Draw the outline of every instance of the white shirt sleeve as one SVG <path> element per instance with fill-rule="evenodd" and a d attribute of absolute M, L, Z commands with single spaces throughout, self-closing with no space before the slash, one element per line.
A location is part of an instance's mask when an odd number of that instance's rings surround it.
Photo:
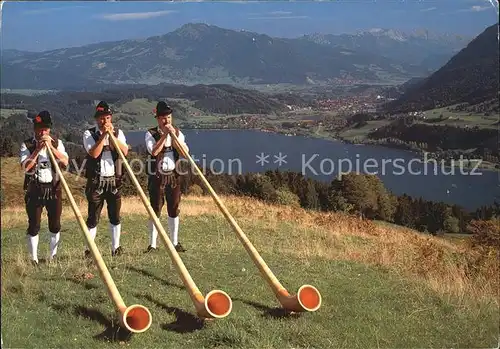
<path fill-rule="evenodd" d="M 89 153 L 90 149 L 94 146 L 95 142 L 89 130 L 86 130 L 83 135 L 83 141 L 85 150 L 86 148 L 87 153 Z"/>
<path fill-rule="evenodd" d="M 57 150 L 63 154 L 67 157 L 69 158 L 69 156 L 65 149 L 65 147 L 62 141 L 60 140 L 58 140 L 58 143 Z"/>
<path fill-rule="evenodd" d="M 186 142 L 186 138 L 184 134 L 180 131 L 179 130 L 179 134 L 178 138 L 181 144 L 182 143 L 184 145 L 185 149 L 189 154 L 189 147 Z"/>
<path fill-rule="evenodd" d="M 20 163 L 23 163 L 31 154 L 31 153 L 26 146 L 27 145 L 23 142 L 20 148 Z"/>
<path fill-rule="evenodd" d="M 145 134 L 145 139 L 146 147 L 148 151 L 149 154 L 153 154 L 152 153 L 153 148 L 156 143 L 154 138 L 148 130 Z"/>
<path fill-rule="evenodd" d="M 121 141 L 119 142 L 123 142 L 122 143 L 127 145 L 127 142 L 124 132 L 120 129 L 118 133 L 118 135 L 117 139 Z"/>
<path fill-rule="evenodd" d="M 185 142 L 185 136 L 179 129 L 179 135 L 177 137 L 178 140 L 182 143 L 186 144 L 187 147 L 187 144 Z M 172 146 L 173 142 L 173 140 L 171 136 L 169 134 L 166 139 L 166 143 L 165 146 L 168 147 Z"/>
<path fill-rule="evenodd" d="M 178 138 L 180 142 L 185 143 L 186 143 L 185 140 L 185 135 L 180 131 L 179 130 L 179 134 Z"/>

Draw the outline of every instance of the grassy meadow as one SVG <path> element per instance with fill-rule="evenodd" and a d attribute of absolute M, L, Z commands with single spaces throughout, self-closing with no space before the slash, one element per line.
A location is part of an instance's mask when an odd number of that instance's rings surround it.
<path fill-rule="evenodd" d="M 23 109 L 0 109 L 0 119 L 6 119 L 12 116 L 12 115 L 21 114 L 27 115 L 27 110 Z"/>
<path fill-rule="evenodd" d="M 181 206 L 180 241 L 188 250 L 180 255 L 197 286 L 205 294 L 214 289 L 224 290 L 232 297 L 233 311 L 225 318 L 205 322 L 198 319 L 193 305 L 163 245 L 153 254 L 144 254 L 148 244 L 147 213 L 138 197 L 124 198 L 122 213 L 123 232 L 121 242 L 126 254 L 111 258 L 107 211 L 103 210 L 97 233 L 96 243 L 126 305 L 137 303 L 148 307 L 153 317 L 152 327 L 143 334 L 131 334 L 118 327 L 114 308 L 94 265 L 83 260 L 84 237 L 69 205 L 64 206 L 62 235 L 57 262 L 47 264 L 48 246 L 47 220 L 44 212 L 39 249 L 40 267 L 35 269 L 28 262 L 25 235 L 26 224 L 21 187 L 22 179 L 14 160 L 2 158 L 2 337 L 5 346 L 11 348 L 77 348 L 86 347 L 109 348 L 123 346 L 134 348 L 166 347 L 179 348 L 302 348 L 367 347 L 408 348 L 447 347 L 484 348 L 498 346 L 498 264 L 495 256 L 484 256 L 469 248 L 465 240 L 450 241 L 429 236 L 391 225 L 383 225 L 336 213 L 321 213 L 267 204 L 250 198 L 222 197 L 223 202 L 283 285 L 293 294 L 303 284 L 315 285 L 322 294 L 322 307 L 314 313 L 287 314 L 281 308 L 229 225 L 209 196 L 183 196 Z M 82 214 L 86 218 L 86 204 L 82 196 L 82 184 L 72 175 L 66 175 Z M 166 229 L 166 213 L 161 219 Z"/>
<path fill-rule="evenodd" d="M 374 131 L 379 128 L 389 125 L 391 122 L 391 120 L 371 120 L 366 122 L 367 124 L 358 128 L 348 128 L 340 132 L 339 135 L 342 139 L 352 141 L 359 142 L 363 141 L 367 139 L 370 132 Z"/>
<path fill-rule="evenodd" d="M 155 101 L 149 101 L 145 98 L 138 98 L 127 102 L 119 106 L 118 110 L 115 114 L 115 119 L 120 127 L 126 130 L 130 130 L 145 129 L 151 126 L 155 121 L 153 111 L 155 109 L 157 102 Z M 206 115 L 206 113 L 194 107 L 194 102 L 184 99 L 173 99 L 173 98 L 168 101 L 178 103 L 187 109 L 190 121 L 194 121 L 196 120 L 206 122 L 212 122 L 218 120 L 218 117 L 213 115 Z M 135 119 L 135 123 L 130 122 L 129 118 Z M 182 118 L 187 117 L 184 114 Z M 176 116 L 174 112 L 174 119 Z"/>
<path fill-rule="evenodd" d="M 469 127 L 471 128 L 476 127 L 483 128 L 498 129 L 498 114 L 492 113 L 490 116 L 486 116 L 482 113 L 476 113 L 451 111 L 447 109 L 455 106 L 450 106 L 446 107 L 429 110 L 425 112 L 426 118 L 429 119 L 438 118 L 443 114 L 443 121 L 436 122 L 432 122 L 432 125 L 437 125 L 435 126 L 444 125 L 458 127 Z M 426 123 L 426 120 L 420 120 L 419 123 Z"/>

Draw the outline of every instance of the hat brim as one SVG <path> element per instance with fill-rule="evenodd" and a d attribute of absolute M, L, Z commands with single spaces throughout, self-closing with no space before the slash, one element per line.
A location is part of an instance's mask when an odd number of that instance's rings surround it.
<path fill-rule="evenodd" d="M 113 115 L 111 111 L 106 111 L 108 112 L 97 112 L 94 114 L 94 118 L 98 118 L 98 117 L 111 115 L 111 116 Z"/>
<path fill-rule="evenodd" d="M 173 111 L 172 109 L 168 109 L 164 111 L 163 111 L 160 113 L 156 113 L 156 117 L 165 116 L 171 115 Z"/>
<path fill-rule="evenodd" d="M 50 128 L 54 125 L 51 123 L 34 123 L 34 127 L 37 128 Z"/>

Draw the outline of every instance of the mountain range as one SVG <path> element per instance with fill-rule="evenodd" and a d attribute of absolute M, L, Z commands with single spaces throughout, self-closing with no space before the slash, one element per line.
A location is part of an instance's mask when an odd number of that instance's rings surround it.
<path fill-rule="evenodd" d="M 373 28 L 366 31 L 361 31 L 354 34 L 343 34 L 339 35 L 327 34 L 320 34 L 306 35 L 302 38 L 321 44 L 339 48 L 355 50 L 358 52 L 366 54 L 374 54 L 392 59 L 407 65 L 410 64 L 422 68 L 422 72 L 431 72 L 438 69 L 443 65 L 455 54 L 461 49 L 466 46 L 471 39 L 463 36 L 447 34 L 438 34 L 423 30 L 406 33 L 398 30 L 381 28 Z"/>
<path fill-rule="evenodd" d="M 287 83 L 291 84 L 354 83 L 401 81 L 416 77 L 425 77 L 437 69 L 468 43 L 468 39 L 455 36 L 438 36 L 424 32 L 417 34 L 405 34 L 391 29 L 376 29 L 354 34 L 332 35 L 315 34 L 292 39 L 278 38 L 253 32 L 231 30 L 205 24 L 190 23 L 164 35 L 137 40 L 124 40 L 39 52 L 25 52 L 14 50 L 4 50 L 3 55 L 2 87 L 14 89 L 91 89 L 108 84 L 152 84 L 165 83 L 188 84 L 274 84 Z"/>
<path fill-rule="evenodd" d="M 499 88 L 499 56 L 498 35 L 499 29 L 498 23 L 488 27 L 464 48 L 450 59 L 445 65 L 425 79 L 419 80 L 415 83 L 407 87 L 403 95 L 395 101 L 388 104 L 385 108 L 392 112 L 401 112 L 432 109 L 461 103 L 476 104 L 486 101 L 496 99 L 498 106 Z"/>

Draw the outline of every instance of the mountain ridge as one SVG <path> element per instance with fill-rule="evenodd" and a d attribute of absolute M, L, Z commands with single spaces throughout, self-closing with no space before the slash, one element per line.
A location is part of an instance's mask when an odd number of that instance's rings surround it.
<path fill-rule="evenodd" d="M 428 74 L 429 68 L 421 67 L 413 62 L 407 62 L 346 46 L 338 47 L 319 44 L 305 38 L 296 39 L 272 37 L 266 34 L 241 30 L 237 31 L 206 24 L 188 23 L 166 34 L 139 39 L 129 39 L 96 43 L 75 47 L 32 53 L 17 53 L 12 57 L 4 58 L 5 72 L 1 82 L 5 88 L 65 88 L 70 85 L 81 86 L 106 83 L 111 84 L 155 84 L 164 82 L 181 84 L 214 83 L 274 84 L 284 83 L 305 84 L 355 82 L 377 82 L 395 79 L 403 80 Z M 49 84 L 46 77 L 58 75 L 59 80 Z"/>
<path fill-rule="evenodd" d="M 469 43 L 476 36 L 468 36 L 445 32 L 430 31 L 424 28 L 408 31 L 385 27 L 377 28 L 377 27 L 349 32 L 334 33 L 316 32 L 308 34 L 303 34 L 292 37 L 276 36 L 272 36 L 263 32 L 244 30 L 246 29 L 231 29 L 205 23 L 201 22 L 191 22 L 183 25 L 172 31 L 161 34 L 148 36 L 137 38 L 128 38 L 116 40 L 108 40 L 73 46 L 67 46 L 39 51 L 30 51 L 11 48 L 4 48 L 1 53 L 10 52 L 16 52 L 26 54 L 36 54 L 43 53 L 65 49 L 84 47 L 106 43 L 119 43 L 125 41 L 143 41 L 153 37 L 160 37 L 176 31 L 180 29 L 184 26 L 211 26 L 231 31 L 261 35 L 266 35 L 274 38 L 283 39 L 297 39 L 309 36 L 321 35 L 344 36 L 354 36 L 356 35 L 373 33 L 379 31 L 385 32 L 390 31 L 395 31 L 409 37 L 422 37 L 418 33 L 423 32 L 427 32 L 430 36 L 443 39 L 450 37 L 456 37 Z"/>
<path fill-rule="evenodd" d="M 498 98 L 499 64 L 498 35 L 498 23 L 488 27 L 459 52 L 450 59 L 444 66 L 422 81 L 408 88 L 400 98 L 388 104 L 386 108 L 392 112 L 400 112 L 431 109 L 448 106 L 460 103 L 476 104 L 491 99 Z"/>
<path fill-rule="evenodd" d="M 440 68 L 450 58 L 467 44 L 473 38 L 468 38 L 457 35 L 447 34 L 438 34 L 425 30 L 405 32 L 399 30 L 383 28 L 370 28 L 372 29 L 359 31 L 348 34 L 321 34 L 303 35 L 303 39 L 330 46 L 357 50 L 361 52 L 370 53 L 399 60 L 406 63 L 422 67 L 428 74 Z"/>

